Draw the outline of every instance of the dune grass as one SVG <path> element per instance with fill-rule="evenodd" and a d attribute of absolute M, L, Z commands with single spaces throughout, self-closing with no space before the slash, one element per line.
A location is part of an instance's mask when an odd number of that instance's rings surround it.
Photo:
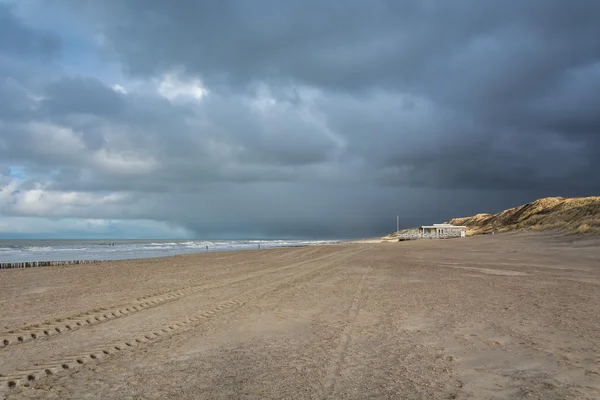
<path fill-rule="evenodd" d="M 469 217 L 455 218 L 448 222 L 455 225 L 467 225 L 470 234 L 481 234 L 495 232 L 503 232 L 521 230 L 555 230 L 573 234 L 600 234 L 600 197 L 570 198 L 555 197 L 543 198 L 527 204 L 502 211 L 496 214 L 479 214 Z"/>

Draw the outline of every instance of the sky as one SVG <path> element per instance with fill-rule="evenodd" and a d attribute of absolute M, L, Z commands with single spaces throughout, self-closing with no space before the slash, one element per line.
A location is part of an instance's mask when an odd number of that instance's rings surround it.
<path fill-rule="evenodd" d="M 597 0 L 509 0 L 490 2 L 475 0 L 368 0 L 283 2 L 278 0 L 169 1 L 157 0 L 0 0 L 0 237 L 227 238 L 349 238 L 379 236 L 395 231 L 397 214 L 403 227 L 443 222 L 455 217 L 500 210 L 548 196 L 600 195 L 600 4 Z"/>

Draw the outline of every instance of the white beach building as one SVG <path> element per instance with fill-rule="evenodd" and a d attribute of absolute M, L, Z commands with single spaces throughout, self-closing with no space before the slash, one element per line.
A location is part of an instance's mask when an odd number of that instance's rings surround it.
<path fill-rule="evenodd" d="M 441 238 L 452 237 L 466 237 L 467 226 L 457 226 L 450 224 L 434 224 L 429 226 L 420 226 L 420 232 L 423 237 L 437 237 Z"/>

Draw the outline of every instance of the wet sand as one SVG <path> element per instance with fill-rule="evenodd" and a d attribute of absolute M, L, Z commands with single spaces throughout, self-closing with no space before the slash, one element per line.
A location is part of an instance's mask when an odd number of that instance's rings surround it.
<path fill-rule="evenodd" d="M 546 234 L 506 234 L 447 240 L 426 240 L 396 243 L 338 245 L 228 253 L 213 253 L 101 264 L 0 271 L 0 399 L 364 399 L 600 399 L 600 237 L 568 237 Z"/>

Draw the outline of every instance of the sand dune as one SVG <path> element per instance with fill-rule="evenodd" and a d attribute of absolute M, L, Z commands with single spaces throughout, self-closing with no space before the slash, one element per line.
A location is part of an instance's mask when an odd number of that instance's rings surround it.
<path fill-rule="evenodd" d="M 540 199 L 524 205 L 502 211 L 496 214 L 479 214 L 474 216 L 452 219 L 449 223 L 456 225 L 466 225 L 473 234 L 531 229 L 538 230 L 554 230 L 569 233 L 577 233 L 581 234 L 590 233 L 600 234 L 600 197 L 568 198 L 552 197 Z"/>

